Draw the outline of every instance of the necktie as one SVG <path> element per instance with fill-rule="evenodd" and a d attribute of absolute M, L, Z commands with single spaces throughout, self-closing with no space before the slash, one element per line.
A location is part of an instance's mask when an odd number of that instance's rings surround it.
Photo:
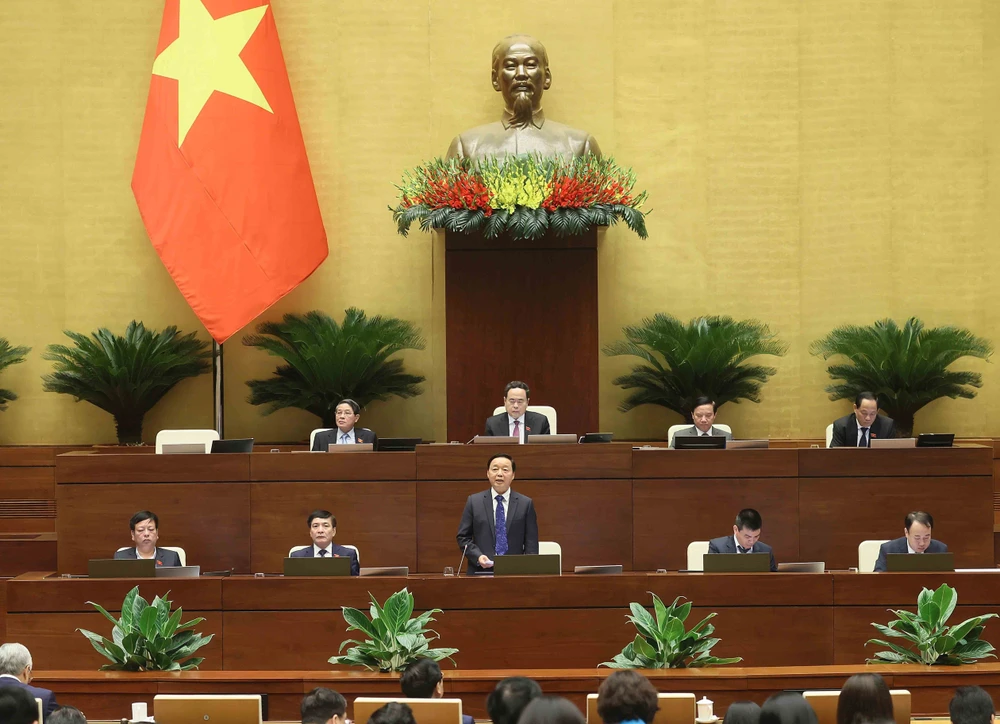
<path fill-rule="evenodd" d="M 349 438 L 348 433 L 343 433 L 341 437 L 341 444 L 346 444 L 349 442 Z"/>
<path fill-rule="evenodd" d="M 520 421 L 515 419 L 514 423 L 513 432 L 513 436 L 519 438 L 520 438 L 520 430 L 519 425 Z"/>
<path fill-rule="evenodd" d="M 324 549 L 320 549 L 319 552 L 320 557 L 324 557 L 328 554 L 328 550 Z"/>
<path fill-rule="evenodd" d="M 496 524 L 496 542 L 495 549 L 496 555 L 501 556 L 506 554 L 508 550 L 508 546 L 503 496 L 498 494 L 496 497 L 497 504 L 495 526 Z"/>
<path fill-rule="evenodd" d="M 858 447 L 869 447 L 868 440 L 869 428 L 863 426 L 861 436 L 858 443 Z"/>
<path fill-rule="evenodd" d="M 738 552 L 742 554 L 748 553 L 750 549 L 745 548 L 742 546 L 738 545 L 737 544 Z"/>

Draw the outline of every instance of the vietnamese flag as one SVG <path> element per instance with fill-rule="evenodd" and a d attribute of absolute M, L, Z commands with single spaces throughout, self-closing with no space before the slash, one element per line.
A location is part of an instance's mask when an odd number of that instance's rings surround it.
<path fill-rule="evenodd" d="M 328 255 L 327 240 L 269 0 L 166 0 L 139 146 L 132 181 L 132 189 L 150 239 L 181 293 L 215 340 L 222 343 L 309 276 Z"/>

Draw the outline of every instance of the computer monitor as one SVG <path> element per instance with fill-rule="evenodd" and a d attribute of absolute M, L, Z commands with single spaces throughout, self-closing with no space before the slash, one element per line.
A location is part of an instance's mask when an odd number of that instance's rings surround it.
<path fill-rule="evenodd" d="M 916 447 L 952 447 L 954 442 L 954 433 L 922 433 L 918 435 Z"/>
<path fill-rule="evenodd" d="M 613 433 L 607 432 L 600 432 L 598 433 L 587 433 L 582 436 L 580 440 L 581 443 L 610 443 L 613 438 Z"/>
<path fill-rule="evenodd" d="M 253 449 L 254 438 L 245 438 L 242 439 L 212 440 L 210 453 L 251 453 Z"/>
<path fill-rule="evenodd" d="M 949 571 L 955 571 L 954 554 L 950 552 L 944 553 L 934 553 L 912 554 L 900 553 L 886 555 L 886 571 L 891 572 Z"/>
<path fill-rule="evenodd" d="M 580 441 L 575 433 L 558 433 L 556 434 L 531 434 L 526 437 L 526 443 L 533 444 L 576 444 Z"/>
<path fill-rule="evenodd" d="M 285 576 L 350 576 L 351 558 L 347 557 L 318 558 L 310 557 L 286 557 L 284 561 L 283 571 Z"/>
<path fill-rule="evenodd" d="M 674 440 L 674 445 L 675 449 L 726 449 L 726 436 L 685 436 L 675 435 Z"/>
<path fill-rule="evenodd" d="M 90 559 L 88 563 L 88 577 L 93 578 L 137 578 L 154 577 L 156 572 L 156 561 L 152 559 Z"/>
<path fill-rule="evenodd" d="M 200 575 L 200 566 L 160 566 L 155 569 L 155 577 L 160 578 L 198 578 Z"/>
<path fill-rule="evenodd" d="M 495 557 L 493 571 L 496 576 L 511 575 L 560 575 L 560 563 L 561 556 L 557 554 L 530 554 L 526 555 L 508 555 Z"/>
<path fill-rule="evenodd" d="M 743 554 L 731 553 L 723 554 L 704 554 L 703 559 L 703 572 L 770 572 L 770 553 L 749 553 Z"/>
<path fill-rule="evenodd" d="M 177 695 L 157 694 L 153 700 L 153 711 L 157 724 L 189 724 L 193 722 L 209 722 L 213 724 L 261 724 L 263 718 L 261 695 Z"/>
<path fill-rule="evenodd" d="M 422 438 L 378 438 L 376 445 L 376 451 L 414 451 L 416 446 L 422 443 Z"/>

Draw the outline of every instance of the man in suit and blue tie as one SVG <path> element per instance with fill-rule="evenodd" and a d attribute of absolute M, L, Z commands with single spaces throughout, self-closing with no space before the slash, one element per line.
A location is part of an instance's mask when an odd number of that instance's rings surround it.
<path fill-rule="evenodd" d="M 490 417 L 486 420 L 485 436 L 508 436 L 518 438 L 519 443 L 525 443 L 527 435 L 550 435 L 550 426 L 547 416 L 538 413 L 527 411 L 530 391 L 526 383 L 519 381 L 512 381 L 507 384 L 504 393 L 504 412 Z"/>
<path fill-rule="evenodd" d="M 890 439 L 896 437 L 894 422 L 891 418 L 877 413 L 879 408 L 876 395 L 871 392 L 862 391 L 856 397 L 852 413 L 834 421 L 830 447 L 870 447 L 872 439 Z"/>
<path fill-rule="evenodd" d="M 500 555 L 538 554 L 538 531 L 536 515 L 531 499 L 510 489 L 517 469 L 513 460 L 507 453 L 500 453 L 491 457 L 487 465 L 488 478 L 491 488 L 486 491 L 470 495 L 466 502 L 457 535 L 457 542 L 468 561 L 468 570 L 470 574 L 492 569 L 494 557 Z"/>
<path fill-rule="evenodd" d="M 315 510 L 307 517 L 307 524 L 313 544 L 291 553 L 290 557 L 350 557 L 350 572 L 352 576 L 358 576 L 360 571 L 358 555 L 355 549 L 333 543 L 333 539 L 336 534 L 337 521 L 331 512 L 324 510 Z"/>
<path fill-rule="evenodd" d="M 43 706 L 43 715 L 46 719 L 58 706 L 55 695 L 51 690 L 35 687 L 30 685 L 33 667 L 32 657 L 28 649 L 20 643 L 6 643 L 0 646 L 0 687 L 11 686 L 26 690 L 31 697 L 41 699 Z"/>
<path fill-rule="evenodd" d="M 327 451 L 330 445 L 354 444 L 359 443 L 370 443 L 374 445 L 377 441 L 377 437 L 371 429 L 357 427 L 360 417 L 361 406 L 353 399 L 343 399 L 336 405 L 335 412 L 336 428 L 319 432 L 314 436 L 312 451 Z"/>
<path fill-rule="evenodd" d="M 114 559 L 156 559 L 156 567 L 181 567 L 180 555 L 175 551 L 157 547 L 158 537 L 158 517 L 152 511 L 139 511 L 132 516 L 129 523 L 131 532 L 131 537 L 136 547 L 127 548 L 117 551 L 114 555 Z"/>
<path fill-rule="evenodd" d="M 770 557 L 770 568 L 772 572 L 777 571 L 777 565 L 771 547 L 759 540 L 762 528 L 762 519 L 758 511 L 748 508 L 740 511 L 735 520 L 733 534 L 713 539 L 709 542 L 708 554 L 733 553 L 767 553 Z"/>
<path fill-rule="evenodd" d="M 722 429 L 713 426 L 717 410 L 716 404 L 710 397 L 700 396 L 694 399 L 692 410 L 692 419 L 695 424 L 690 427 L 681 429 L 675 432 L 674 437 L 670 440 L 669 447 L 675 448 L 675 437 L 723 436 L 729 441 L 733 439 L 732 434 Z"/>
<path fill-rule="evenodd" d="M 922 511 L 912 511 L 904 518 L 904 536 L 881 544 L 877 560 L 874 567 L 875 572 L 885 572 L 887 568 L 887 554 L 905 554 L 944 553 L 948 551 L 947 545 L 942 542 L 932 539 L 933 519 L 930 514 Z"/>

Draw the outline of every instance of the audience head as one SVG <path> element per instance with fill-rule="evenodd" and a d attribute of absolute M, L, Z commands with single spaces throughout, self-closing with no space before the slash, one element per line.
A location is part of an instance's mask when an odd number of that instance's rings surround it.
<path fill-rule="evenodd" d="M 837 709 L 837 724 L 862 724 L 866 722 L 893 720 L 893 705 L 889 689 L 881 675 L 873 673 L 859 673 L 850 677 L 841 689 Z"/>
<path fill-rule="evenodd" d="M 421 657 L 410 663 L 403 672 L 400 679 L 400 684 L 403 694 L 408 698 L 424 699 L 429 698 L 441 698 L 443 694 L 443 676 L 439 664 L 435 661 L 425 657 Z"/>
<path fill-rule="evenodd" d="M 818 724 L 818 719 L 811 705 L 799 693 L 781 692 L 768 698 L 761 709 L 759 724 Z"/>
<path fill-rule="evenodd" d="M 506 411 L 512 418 L 519 419 L 525 414 L 528 405 L 530 392 L 526 383 L 514 380 L 508 383 L 505 388 L 504 397 L 504 406 Z"/>
<path fill-rule="evenodd" d="M 924 552 L 929 546 L 932 539 L 933 519 L 931 515 L 923 511 L 914 511 L 907 514 L 904 521 L 905 525 L 905 535 L 909 545 L 915 552 L 920 553 Z"/>
<path fill-rule="evenodd" d="M 604 724 L 617 724 L 628 721 L 641 720 L 647 724 L 651 723 L 658 709 L 658 698 L 656 690 L 644 676 L 633 670 L 618 670 L 609 675 L 599 687 L 597 712 Z"/>
<path fill-rule="evenodd" d="M 129 520 L 131 538 L 136 548 L 144 553 L 149 554 L 155 549 L 158 538 L 158 518 L 154 512 L 143 510 L 135 513 Z"/>
<path fill-rule="evenodd" d="M 344 724 L 346 717 L 346 708 L 347 704 L 345 698 L 337 692 L 324 687 L 316 687 L 303 698 L 301 705 L 301 718 L 302 724 Z"/>
<path fill-rule="evenodd" d="M 62 706 L 47 717 L 45 719 L 45 724 L 87 724 L 87 721 L 83 713 L 75 707 L 71 706 Z"/>
<path fill-rule="evenodd" d="M 411 708 L 405 704 L 397 702 L 391 702 L 381 707 L 374 712 L 368 720 L 368 724 L 416 724 Z"/>
<path fill-rule="evenodd" d="M 735 702 L 729 706 L 726 712 L 724 720 L 725 724 L 759 724 L 760 718 L 761 708 L 756 702 L 745 700 Z"/>
<path fill-rule="evenodd" d="M 966 686 L 957 689 L 949 705 L 949 713 L 952 724 L 991 724 L 994 720 L 994 705 L 990 696 L 983 688 L 976 686 Z"/>
<path fill-rule="evenodd" d="M 869 391 L 864 391 L 859 393 L 856 397 L 853 410 L 859 427 L 870 427 L 873 423 L 877 415 L 878 409 L 878 403 L 876 395 Z"/>
<path fill-rule="evenodd" d="M 571 702 L 563 697 L 553 696 L 540 696 L 532 701 L 523 711 L 517 724 L 586 724 L 585 718 L 578 708 Z"/>
<path fill-rule="evenodd" d="M 542 691 L 538 683 L 526 677 L 514 676 L 501 680 L 487 698 L 486 706 L 489 717 L 494 724 L 517 724 L 520 717 L 525 708 L 535 699 L 542 696 Z"/>
<path fill-rule="evenodd" d="M 36 724 L 38 720 L 38 710 L 34 697 L 24 688 L 13 686 L 0 686 L 0 721 L 4 724 Z"/>
<path fill-rule="evenodd" d="M 360 418 L 361 407 L 357 402 L 351 399 L 343 399 L 335 406 L 335 419 L 337 427 L 342 433 L 348 433 L 355 427 Z"/>
<path fill-rule="evenodd" d="M 704 396 L 700 396 L 695 398 L 692 404 L 692 419 L 696 427 L 703 432 L 709 432 L 714 422 L 717 410 L 717 405 L 710 397 Z"/>
<path fill-rule="evenodd" d="M 488 480 L 495 494 L 504 495 L 510 487 L 515 476 L 516 466 L 511 456 L 505 453 L 499 453 L 492 456 L 487 464 Z"/>
<path fill-rule="evenodd" d="M 760 538 L 762 526 L 762 518 L 758 511 L 751 508 L 747 508 L 740 511 L 736 517 L 733 530 L 736 537 L 740 544 L 743 548 L 750 549 Z"/>
<path fill-rule="evenodd" d="M 5 643 L 0 646 L 0 675 L 7 675 L 12 676 L 27 684 L 31 681 L 32 659 L 29 650 L 20 643 Z"/>
<path fill-rule="evenodd" d="M 307 519 L 307 523 L 312 541 L 320 548 L 327 548 L 330 544 L 336 534 L 337 521 L 334 515 L 330 511 L 318 509 L 311 512 Z"/>

